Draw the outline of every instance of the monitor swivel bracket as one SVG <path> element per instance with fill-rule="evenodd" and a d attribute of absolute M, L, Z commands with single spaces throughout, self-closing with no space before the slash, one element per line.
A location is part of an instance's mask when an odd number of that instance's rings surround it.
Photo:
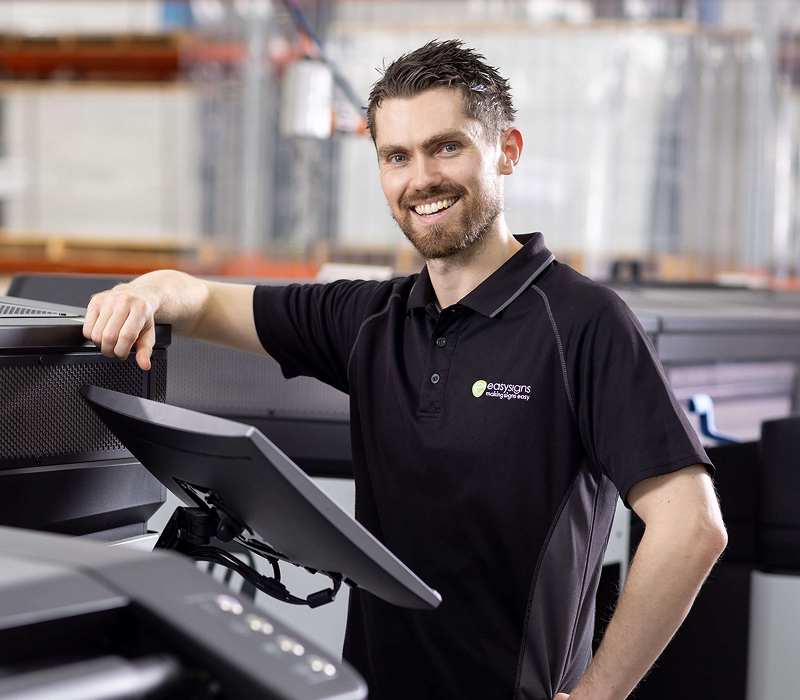
<path fill-rule="evenodd" d="M 181 486 L 198 503 L 198 507 L 177 507 L 173 513 L 156 543 L 155 548 L 175 550 L 197 561 L 204 561 L 223 566 L 242 576 L 246 583 L 272 597 L 287 603 L 315 608 L 333 601 L 341 586 L 342 576 L 336 573 L 320 572 L 331 579 L 333 587 L 315 592 L 303 598 L 291 594 L 281 581 L 280 553 L 265 544 L 244 538 L 243 534 L 248 528 L 226 510 L 221 500 L 213 491 L 182 482 Z M 235 540 L 247 550 L 267 559 L 272 566 L 273 576 L 265 576 L 227 550 L 211 544 L 213 538 L 224 544 Z M 198 498 L 198 491 L 206 498 Z M 317 570 L 308 569 L 311 574 Z"/>

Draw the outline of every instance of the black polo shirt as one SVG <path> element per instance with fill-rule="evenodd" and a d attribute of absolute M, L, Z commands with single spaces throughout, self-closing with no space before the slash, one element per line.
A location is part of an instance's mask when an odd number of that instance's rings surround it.
<path fill-rule="evenodd" d="M 280 363 L 285 376 L 310 375 L 350 394 L 357 519 L 444 598 L 437 611 L 406 610 L 388 604 L 361 590 L 352 591 L 344 656 L 366 677 L 372 699 L 521 698 L 548 700 L 557 692 L 572 690 L 590 662 L 595 593 L 617 498 L 640 480 L 709 461 L 672 394 L 653 349 L 635 317 L 615 293 L 553 260 L 540 233 L 521 237 L 524 247 L 460 302 L 439 312 L 428 272 L 386 282 L 344 281 L 326 285 L 258 286 L 254 299 L 255 324 L 265 349 Z"/>

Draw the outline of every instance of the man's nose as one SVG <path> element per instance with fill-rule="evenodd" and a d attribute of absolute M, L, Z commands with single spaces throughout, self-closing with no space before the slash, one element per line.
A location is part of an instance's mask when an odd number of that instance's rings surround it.
<path fill-rule="evenodd" d="M 434 159 L 423 157 L 419 157 L 413 162 L 412 179 L 410 183 L 412 189 L 423 191 L 442 184 L 442 177 L 438 165 Z"/>

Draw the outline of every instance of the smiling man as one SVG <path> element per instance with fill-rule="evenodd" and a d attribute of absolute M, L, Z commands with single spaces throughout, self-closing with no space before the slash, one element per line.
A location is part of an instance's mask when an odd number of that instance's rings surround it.
<path fill-rule="evenodd" d="M 360 590 L 352 590 L 344 656 L 364 674 L 375 700 L 520 699 L 623 700 L 648 670 L 682 621 L 727 539 L 709 474 L 711 466 L 669 388 L 652 347 L 632 313 L 615 294 L 556 261 L 539 234 L 511 235 L 503 214 L 503 178 L 513 174 L 523 150 L 507 82 L 483 58 L 456 41 L 432 42 L 392 63 L 372 90 L 367 114 L 385 196 L 396 222 L 427 262 L 420 274 L 385 282 L 343 281 L 327 285 L 251 286 L 206 282 L 172 271 L 151 273 L 92 299 L 83 331 L 109 356 L 126 357 L 135 345 L 138 364 L 148 369 L 155 322 L 172 323 L 175 332 L 276 358 L 286 376 L 312 375 L 350 394 L 357 518 L 444 598 L 436 612 L 398 609 Z M 593 660 L 594 598 L 618 493 L 647 523 L 617 609 Z"/>

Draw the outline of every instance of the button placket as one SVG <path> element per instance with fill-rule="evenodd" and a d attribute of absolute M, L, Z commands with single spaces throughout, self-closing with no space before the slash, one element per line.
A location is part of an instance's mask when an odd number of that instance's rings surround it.
<path fill-rule="evenodd" d="M 448 373 L 459 329 L 464 317 L 454 309 L 448 309 L 451 313 L 441 314 L 438 320 L 431 337 L 426 366 L 426 370 L 420 395 L 420 411 L 424 413 L 439 413 L 442 408 Z"/>

